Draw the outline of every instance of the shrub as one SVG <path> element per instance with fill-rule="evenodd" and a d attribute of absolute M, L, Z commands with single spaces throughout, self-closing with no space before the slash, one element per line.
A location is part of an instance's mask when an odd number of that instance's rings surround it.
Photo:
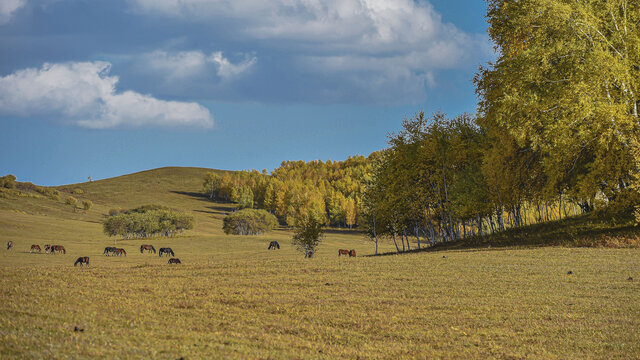
<path fill-rule="evenodd" d="M 76 194 L 79 195 L 84 194 L 84 191 L 82 189 L 76 188 L 78 189 L 74 189 L 72 192 L 72 194 Z"/>
<path fill-rule="evenodd" d="M 0 187 L 8 188 L 10 189 L 15 188 L 16 184 L 16 180 L 17 178 L 13 175 L 9 174 L 0 178 Z"/>
<path fill-rule="evenodd" d="M 258 235 L 272 230 L 277 227 L 278 221 L 274 215 L 264 210 L 247 209 L 247 208 L 228 215 L 223 219 L 223 229 L 226 234 L 239 235 Z"/>
<path fill-rule="evenodd" d="M 71 196 L 69 196 L 65 201 L 66 204 L 72 206 L 72 207 L 74 210 L 75 211 L 78 200 L 75 198 Z"/>
<path fill-rule="evenodd" d="M 82 206 L 85 211 L 87 211 L 92 208 L 93 204 L 90 200 L 83 200 L 82 202 Z"/>
<path fill-rule="evenodd" d="M 171 210 L 163 206 L 155 205 L 147 205 L 129 210 L 112 209 L 109 211 L 110 215 L 103 223 L 103 232 L 109 236 L 135 237 L 133 238 L 160 236 L 172 236 L 185 230 L 192 229 L 195 224 L 195 218 L 189 214 Z"/>

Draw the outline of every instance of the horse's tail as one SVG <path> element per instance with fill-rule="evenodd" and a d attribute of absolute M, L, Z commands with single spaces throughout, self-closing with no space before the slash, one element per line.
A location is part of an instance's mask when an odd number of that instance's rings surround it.
<path fill-rule="evenodd" d="M 86 265 L 89 266 L 89 257 L 84 258 L 86 259 Z"/>
<path fill-rule="evenodd" d="M 154 254 L 156 253 L 156 249 L 152 246 L 154 245 L 151 245 L 151 248 Z"/>

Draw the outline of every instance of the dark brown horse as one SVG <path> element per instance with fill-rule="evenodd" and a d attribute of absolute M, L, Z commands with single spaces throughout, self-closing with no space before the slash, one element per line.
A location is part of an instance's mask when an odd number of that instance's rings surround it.
<path fill-rule="evenodd" d="M 278 242 L 276 241 L 271 241 L 269 245 L 268 250 L 275 249 L 273 250 L 277 249 L 280 249 L 280 246 Z"/>
<path fill-rule="evenodd" d="M 103 255 L 107 256 L 111 254 L 114 255 L 115 255 L 116 251 L 116 247 L 105 247 L 103 254 Z"/>
<path fill-rule="evenodd" d="M 181 262 L 179 258 L 170 258 L 168 262 L 168 264 L 181 264 Z"/>
<path fill-rule="evenodd" d="M 346 256 L 350 255 L 350 251 L 346 249 L 340 249 L 338 250 L 338 254 L 339 256 L 344 255 L 348 255 Z"/>
<path fill-rule="evenodd" d="M 74 266 L 74 267 L 78 264 L 80 264 L 82 267 L 84 263 L 85 264 L 88 266 L 89 266 L 89 257 L 80 257 L 75 261 Z"/>
<path fill-rule="evenodd" d="M 126 256 L 126 251 L 122 248 L 117 248 L 115 251 L 115 255 L 118 256 L 122 255 Z"/>
<path fill-rule="evenodd" d="M 13 241 L 8 241 L 7 246 L 7 250 L 12 250 L 13 248 Z"/>
<path fill-rule="evenodd" d="M 51 254 L 54 254 L 57 250 L 57 252 L 61 252 L 64 254 L 66 254 L 66 248 L 65 250 L 64 246 L 58 245 L 52 245 L 51 244 L 50 249 Z"/>
<path fill-rule="evenodd" d="M 42 250 L 40 246 L 35 244 L 33 244 L 32 246 L 31 244 L 30 253 L 31 253 L 35 251 L 38 251 L 40 254 L 42 251 Z"/>
<path fill-rule="evenodd" d="M 349 257 L 356 257 L 356 251 L 352 249 L 352 250 L 349 251 Z"/>
<path fill-rule="evenodd" d="M 142 254 L 144 250 L 147 250 L 149 252 L 153 252 L 154 254 L 156 253 L 156 249 L 151 245 L 141 245 L 140 247 L 140 251 Z"/>
<path fill-rule="evenodd" d="M 159 256 L 162 257 L 164 253 L 165 254 L 168 256 L 170 255 L 172 256 L 176 256 L 171 248 L 160 248 L 159 251 Z"/>

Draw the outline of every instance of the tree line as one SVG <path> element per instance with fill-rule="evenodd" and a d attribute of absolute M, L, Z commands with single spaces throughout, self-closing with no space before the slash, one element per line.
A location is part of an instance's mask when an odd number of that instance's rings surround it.
<path fill-rule="evenodd" d="M 236 202 L 239 208 L 254 208 L 263 209 L 277 216 L 283 224 L 294 226 L 297 218 L 301 210 L 314 212 L 321 223 L 331 226 L 352 228 L 358 226 L 363 190 L 363 183 L 371 173 L 371 160 L 379 154 L 374 152 L 367 159 L 363 156 L 353 156 L 344 161 L 285 161 L 269 175 L 266 171 L 260 172 L 256 170 L 221 174 L 213 172 L 206 173 L 203 183 L 203 192 L 208 198 Z"/>

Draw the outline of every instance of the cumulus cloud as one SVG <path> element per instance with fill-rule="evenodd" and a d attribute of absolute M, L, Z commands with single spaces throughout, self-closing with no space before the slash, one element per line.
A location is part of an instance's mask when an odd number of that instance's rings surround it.
<path fill-rule="evenodd" d="M 173 80 L 187 78 L 203 74 L 203 72 L 213 69 L 219 77 L 224 80 L 230 79 L 239 76 L 248 72 L 257 61 L 257 57 L 245 55 L 243 60 L 234 64 L 228 58 L 224 57 L 222 52 L 214 52 L 207 56 L 204 52 L 198 50 L 194 51 L 169 52 L 158 50 L 142 56 L 142 63 L 150 70 L 164 74 L 168 79 Z"/>
<path fill-rule="evenodd" d="M 237 39 L 247 42 L 259 41 L 261 48 L 278 52 L 285 51 L 298 68 L 290 70 L 313 75 L 341 79 L 341 86 L 370 96 L 372 100 L 383 92 L 388 98 L 400 93 L 405 98 L 407 89 L 411 89 L 411 101 L 426 97 L 426 90 L 435 83 L 437 70 L 473 67 L 491 57 L 492 47 L 486 35 L 465 33 L 453 25 L 443 22 L 441 17 L 427 1 L 401 0 L 144 0 L 129 0 L 139 13 L 160 15 L 202 23 L 224 21 Z M 234 73 L 234 69 L 241 70 L 243 64 L 227 66 L 220 54 L 220 73 Z M 216 57 L 211 55 L 207 59 L 212 60 Z"/>
<path fill-rule="evenodd" d="M 0 78 L 0 115 L 27 117 L 45 117 L 63 121 L 87 128 L 100 129 L 119 127 L 159 126 L 168 127 L 189 127 L 212 128 L 213 119 L 208 109 L 196 103 L 160 100 L 150 96 L 131 91 L 116 93 L 117 76 L 109 76 L 111 63 L 97 61 L 54 64 L 44 64 L 41 69 L 33 68 L 24 69 Z"/>
<path fill-rule="evenodd" d="M 0 3 L 0 25 L 9 22 L 14 12 L 21 8 L 25 6 L 28 0 L 2 0 Z"/>

